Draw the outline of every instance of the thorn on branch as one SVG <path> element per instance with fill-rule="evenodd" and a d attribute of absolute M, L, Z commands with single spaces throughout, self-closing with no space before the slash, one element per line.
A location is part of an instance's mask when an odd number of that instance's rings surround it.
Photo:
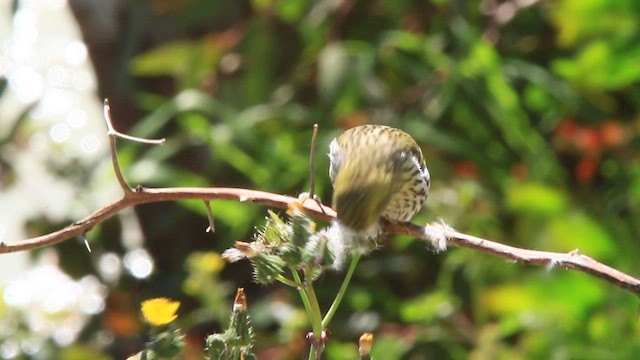
<path fill-rule="evenodd" d="M 207 212 L 207 214 L 209 225 L 207 229 L 204 231 L 208 232 L 215 233 L 215 227 L 213 213 L 210 205 L 210 201 L 208 200 L 204 200 L 205 208 Z"/>
<path fill-rule="evenodd" d="M 86 234 L 87 233 L 83 233 L 81 236 L 81 238 L 83 241 L 87 251 L 89 252 L 87 253 L 92 253 L 92 250 Z"/>

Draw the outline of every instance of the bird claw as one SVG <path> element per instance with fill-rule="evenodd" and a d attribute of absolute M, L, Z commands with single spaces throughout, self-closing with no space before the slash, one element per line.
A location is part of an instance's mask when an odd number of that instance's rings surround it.
<path fill-rule="evenodd" d="M 318 206 L 321 212 L 326 215 L 322 202 L 321 197 L 316 194 L 311 195 L 311 193 L 307 192 L 303 192 L 298 195 L 298 200 L 302 206 L 308 200 L 313 200 Z"/>

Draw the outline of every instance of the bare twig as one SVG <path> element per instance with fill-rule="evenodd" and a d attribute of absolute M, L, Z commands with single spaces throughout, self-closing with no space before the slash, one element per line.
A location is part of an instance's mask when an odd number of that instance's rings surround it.
<path fill-rule="evenodd" d="M 107 134 L 109 139 L 110 145 L 112 165 L 116 178 L 122 189 L 125 193 L 131 193 L 132 189 L 125 180 L 120 168 L 117 154 L 116 135 L 117 133 L 114 128 L 112 122 L 110 111 L 110 107 L 108 99 L 105 99 L 104 102 L 103 113 L 104 111 L 104 118 L 108 129 Z"/>
<path fill-rule="evenodd" d="M 315 150 L 317 138 L 318 128 L 318 124 L 314 124 L 313 128 L 313 132 L 311 141 L 310 154 L 309 165 L 310 163 L 310 181 L 309 198 L 315 199 Z"/>
<path fill-rule="evenodd" d="M 323 207 L 321 200 L 315 193 L 315 153 L 317 137 L 318 129 L 318 124 L 314 124 L 313 127 L 312 139 L 311 140 L 309 168 L 310 181 L 309 192 L 300 194 L 299 199 L 304 204 L 306 200 L 310 199 L 316 202 L 321 210 Z"/>
<path fill-rule="evenodd" d="M 142 143 L 153 144 L 162 144 L 165 142 L 165 138 L 159 139 L 145 139 L 124 134 L 117 131 L 114 127 L 110 112 L 110 107 L 108 99 L 104 99 L 104 103 L 103 112 L 105 121 L 108 129 L 107 133 L 110 143 L 111 157 L 115 175 L 120 186 L 125 193 L 129 193 L 133 192 L 132 188 L 127 183 L 122 173 L 119 163 L 117 153 L 116 139 L 119 137 L 128 140 Z"/>
<path fill-rule="evenodd" d="M 164 144 L 166 140 L 165 138 L 155 139 L 149 139 L 137 137 L 122 133 L 116 130 L 113 124 L 110 113 L 110 107 L 108 99 L 104 99 L 104 108 L 103 110 L 108 129 L 107 135 L 112 135 L 124 139 L 136 142 L 150 144 L 160 145 Z"/>

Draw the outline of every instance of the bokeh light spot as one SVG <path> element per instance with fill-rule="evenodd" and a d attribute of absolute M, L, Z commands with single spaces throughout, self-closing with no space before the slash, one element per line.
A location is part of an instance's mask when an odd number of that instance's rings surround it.
<path fill-rule="evenodd" d="M 61 8 L 65 6 L 67 2 L 66 0 L 46 0 L 46 6 L 53 9 L 57 9 Z"/>
<path fill-rule="evenodd" d="M 137 249 L 128 252 L 124 257 L 123 261 L 126 269 L 130 272 L 130 274 L 136 278 L 141 279 L 147 278 L 153 272 L 154 266 L 153 260 L 147 251 L 143 249 Z"/>
<path fill-rule="evenodd" d="M 54 114 L 65 114 L 69 112 L 71 108 L 71 98 L 70 94 L 66 91 L 61 90 L 57 89 L 53 89 L 47 91 L 44 96 L 42 102 L 43 110 L 47 115 L 47 113 Z"/>
<path fill-rule="evenodd" d="M 79 41 L 72 41 L 65 47 L 65 59 L 69 65 L 78 65 L 84 62 L 87 58 L 88 52 L 86 46 L 83 42 Z"/>
<path fill-rule="evenodd" d="M 63 85 L 68 75 L 67 71 L 62 67 L 60 66 L 52 66 L 47 72 L 46 78 L 48 83 L 53 86 L 59 86 Z"/>
<path fill-rule="evenodd" d="M 56 142 L 62 142 L 66 141 L 69 137 L 70 133 L 70 128 L 65 124 L 56 124 L 51 128 L 50 133 L 51 138 Z"/>
<path fill-rule="evenodd" d="M 98 270 L 100 274 L 106 281 L 110 282 L 114 282 L 120 279 L 122 270 L 122 266 L 120 257 L 116 254 L 112 252 L 108 252 L 101 256 L 98 262 Z"/>
<path fill-rule="evenodd" d="M 68 113 L 66 117 L 66 121 L 68 125 L 74 128 L 80 128 L 84 126 L 87 122 L 87 115 L 85 111 L 80 109 L 73 109 Z"/>
<path fill-rule="evenodd" d="M 32 103 L 42 96 L 44 89 L 44 83 L 41 75 L 32 68 L 27 66 L 21 66 L 8 76 L 9 84 L 15 91 L 16 96 L 19 101 L 25 103 Z"/>
<path fill-rule="evenodd" d="M 15 341 L 9 340 L 7 340 L 0 344 L 0 356 L 4 359 L 11 359 L 17 357 L 20 353 L 20 349 L 18 345 Z"/>
<path fill-rule="evenodd" d="M 94 78 L 89 72 L 81 71 L 75 74 L 74 74 L 71 82 L 74 88 L 79 91 L 87 91 L 93 89 L 95 86 Z"/>
<path fill-rule="evenodd" d="M 94 135 L 88 135 L 83 137 L 81 141 L 81 145 L 80 145 L 83 152 L 88 153 L 92 153 L 96 151 L 98 147 L 99 143 L 99 142 L 98 138 Z"/>
<path fill-rule="evenodd" d="M 35 337 L 31 337 L 26 339 L 21 342 L 20 346 L 23 352 L 28 355 L 33 355 L 37 353 L 42 347 L 43 345 L 43 341 Z"/>

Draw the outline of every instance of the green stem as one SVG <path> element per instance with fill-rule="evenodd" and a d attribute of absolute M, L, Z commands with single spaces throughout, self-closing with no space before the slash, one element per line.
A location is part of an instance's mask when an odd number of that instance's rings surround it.
<path fill-rule="evenodd" d="M 346 275 L 338 292 L 330 308 L 322 321 L 322 328 L 327 328 L 331 320 L 338 308 L 341 302 L 352 277 L 354 273 L 356 267 L 362 254 L 356 253 L 353 257 Z"/>
<path fill-rule="evenodd" d="M 306 270 L 305 271 L 305 284 L 304 288 L 306 293 L 308 297 L 312 312 L 309 314 L 311 321 L 312 328 L 314 335 L 314 337 L 319 338 L 323 329 L 322 324 L 322 319 L 321 312 L 317 298 L 314 290 L 312 281 L 307 279 L 310 279 Z"/>
<path fill-rule="evenodd" d="M 290 269 L 296 285 L 296 287 L 300 295 L 304 305 L 306 311 L 310 318 L 312 317 L 310 315 L 312 311 L 308 296 L 307 295 L 305 289 L 305 287 L 301 280 L 299 275 L 295 268 L 290 268 Z"/>
<path fill-rule="evenodd" d="M 312 271 L 307 266 L 303 270 L 305 278 L 304 291 L 308 297 L 310 312 L 308 309 L 308 314 L 311 324 L 313 336 L 311 344 L 309 359 L 319 359 L 322 351 L 322 347 L 316 347 L 322 339 L 322 333 L 323 329 L 322 324 L 322 315 L 317 297 L 314 291 L 312 277 L 308 274 Z"/>
<path fill-rule="evenodd" d="M 299 275 L 296 269 L 292 267 L 290 269 L 292 273 L 295 283 L 304 305 L 306 311 L 308 315 L 313 329 L 314 339 L 317 334 L 315 330 L 316 326 L 314 326 L 315 321 L 314 320 L 315 316 L 313 314 L 315 313 L 314 308 L 316 308 L 319 316 L 319 306 L 315 297 L 315 293 L 313 293 L 313 298 L 316 305 L 312 306 L 308 292 L 309 286 L 302 283 Z M 309 360 L 315 360 L 317 357 L 315 347 L 312 340 L 312 343 L 309 354 Z M 310 291 L 313 291 L 312 287 Z M 305 277 L 306 279 L 306 272 Z M 321 335 L 321 329 L 320 332 Z"/>
<path fill-rule="evenodd" d="M 281 275 L 277 275 L 276 278 L 278 281 L 289 286 L 300 289 L 299 288 L 301 287 L 301 284 L 298 282 L 293 281 Z M 291 270 L 294 271 L 296 270 Z"/>

